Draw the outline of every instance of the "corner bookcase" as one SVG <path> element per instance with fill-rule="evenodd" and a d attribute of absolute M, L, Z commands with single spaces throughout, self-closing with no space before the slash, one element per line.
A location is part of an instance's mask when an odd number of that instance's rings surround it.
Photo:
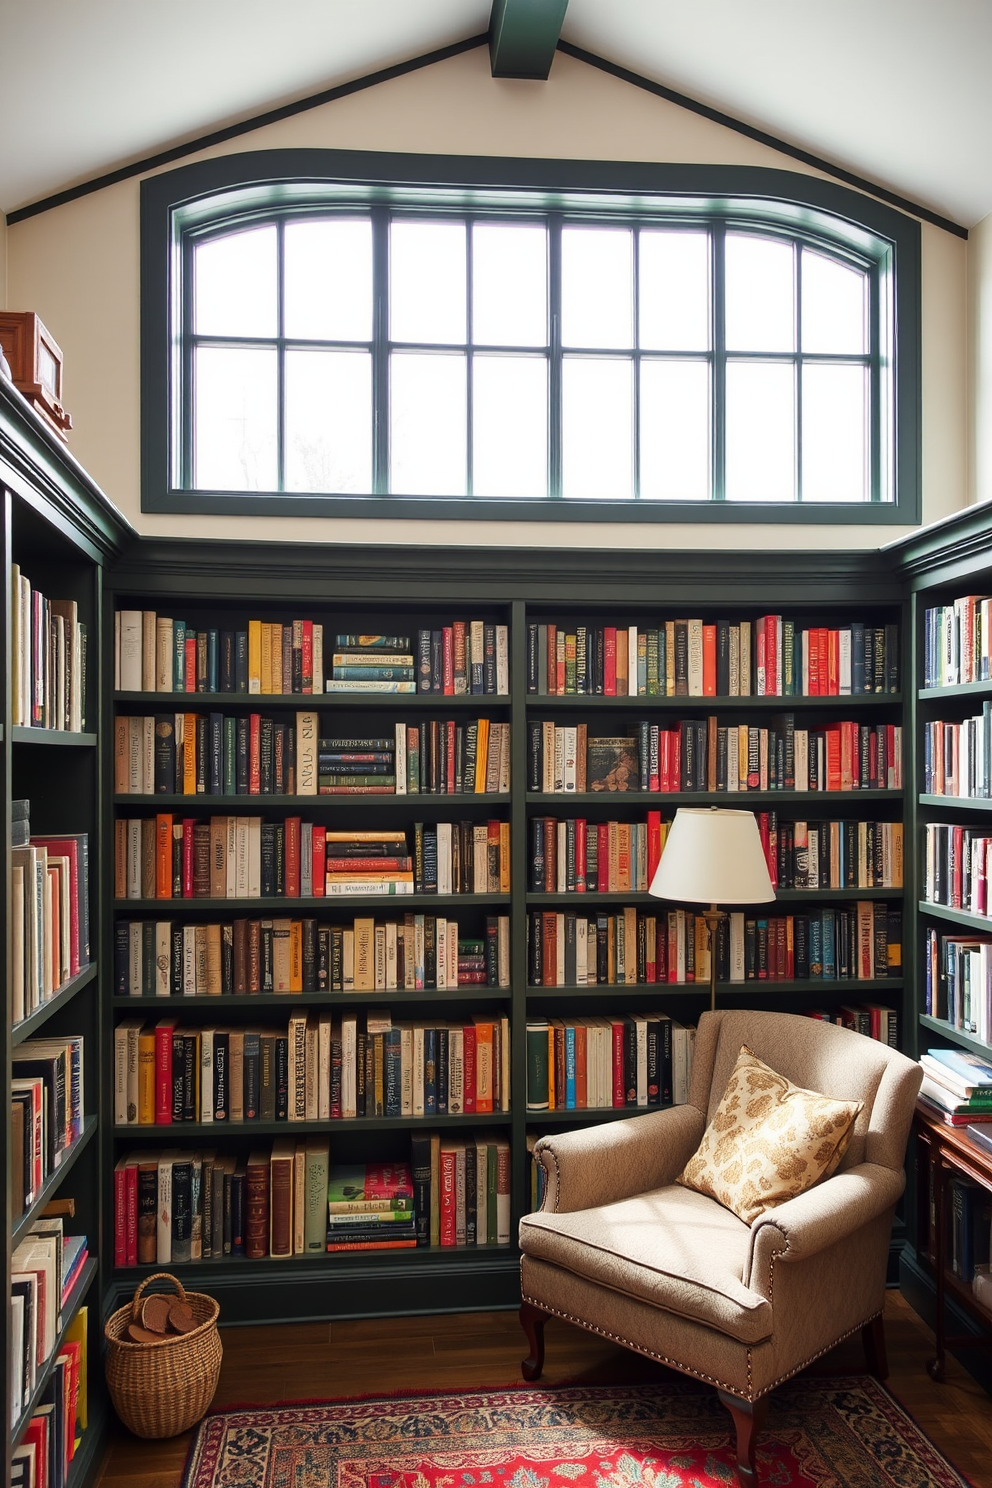
<path fill-rule="evenodd" d="M 5 1289 L 9 1297 L 12 1254 L 51 1201 L 73 1200 L 75 1217 L 65 1219 L 65 1233 L 86 1235 L 88 1257 L 63 1304 L 54 1350 L 37 1370 L 36 1385 L 19 1411 L 11 1407 L 11 1308 L 6 1305 L 2 1397 L 11 1427 L 5 1435 L 5 1482 L 10 1480 L 11 1459 L 46 1391 L 64 1336 L 83 1306 L 88 1310 L 89 1345 L 87 1354 L 89 1422 L 70 1465 L 68 1485 L 83 1484 L 99 1461 L 106 1415 L 100 1349 L 103 1289 L 107 1281 L 103 1240 L 104 1135 L 101 1122 L 104 1019 L 98 903 L 102 828 L 101 746 L 103 569 L 129 538 L 131 530 L 24 399 L 0 377 L 0 492 L 3 502 L 4 602 L 1 613 L 5 682 L 1 716 L 4 850 L 0 862 L 3 883 L 6 1007 L 3 1021 L 6 1207 L 3 1244 Z M 12 937 L 12 800 L 29 800 L 33 836 L 86 833 L 89 845 L 91 936 L 89 963 L 51 987 L 51 995 L 15 1019 Z M 17 1052 L 30 1039 L 81 1035 L 85 1044 L 82 1127 L 23 1212 L 15 1213 L 12 1187 L 11 1084 Z M 70 730 L 13 722 L 13 617 L 18 598 L 11 591 L 12 564 L 49 599 L 74 601 L 87 634 L 83 729 Z"/>
<path fill-rule="evenodd" d="M 527 691 L 529 625 L 647 626 L 684 616 L 735 621 L 780 612 L 800 625 L 899 624 L 902 597 L 887 560 L 864 553 L 544 553 L 539 550 L 360 548 L 146 540 L 124 557 L 106 581 L 104 603 L 104 706 L 111 736 L 114 717 L 190 711 L 286 716 L 301 708 L 319 713 L 319 735 L 391 734 L 396 723 L 475 715 L 510 724 L 509 795 L 257 796 L 113 794 L 113 759 L 103 750 L 104 827 L 102 889 L 106 1035 L 124 1018 L 177 1012 L 194 1028 L 219 1015 L 234 1026 L 298 1007 L 337 1011 L 377 1007 L 426 1021 L 469 1017 L 476 1008 L 509 1018 L 510 1110 L 493 1116 L 377 1117 L 316 1123 L 331 1140 L 331 1161 L 356 1162 L 408 1157 L 412 1131 L 495 1128 L 510 1137 L 512 1233 L 529 1204 L 528 1138 L 545 1131 L 635 1114 L 632 1109 L 526 1109 L 526 1020 L 661 1011 L 691 1026 L 708 1002 L 708 982 L 529 986 L 528 917 L 536 910 L 603 912 L 660 905 L 645 892 L 539 893 L 529 890 L 530 822 L 535 816 L 580 814 L 592 823 L 641 821 L 650 809 L 670 820 L 679 804 L 703 803 L 777 812 L 787 820 L 864 818 L 902 822 L 903 790 L 571 793 L 528 792 L 529 722 L 586 723 L 591 734 L 620 735 L 647 719 L 665 725 L 715 714 L 722 724 L 766 725 L 774 714 L 792 712 L 797 726 L 814 729 L 844 720 L 902 725 L 903 696 L 895 691 L 856 697 L 543 696 Z M 511 867 L 509 894 L 355 899 L 182 899 L 175 907 L 190 920 L 294 909 L 337 923 L 358 913 L 382 919 L 443 909 L 475 936 L 487 911 L 510 916 L 510 975 L 508 987 L 459 987 L 436 991 L 153 998 L 112 995 L 114 925 L 123 918 L 155 916 L 163 900 L 113 899 L 114 817 L 155 816 L 156 809 L 203 820 L 212 814 L 302 815 L 336 829 L 411 828 L 414 822 L 500 819 L 509 822 Z M 412 634 L 471 617 L 508 627 L 510 692 L 505 696 L 196 693 L 113 692 L 112 642 L 115 610 L 143 610 L 222 630 L 245 630 L 248 621 L 321 621 L 325 633 Z M 513 1307 L 518 1299 L 516 1246 L 511 1244 L 261 1259 L 219 1257 L 182 1265 L 183 1282 L 218 1296 L 227 1322 Z M 903 974 L 868 981 L 767 979 L 719 983 L 718 998 L 735 1005 L 833 1013 L 840 1004 L 870 999 L 896 1011 L 902 1038 L 907 1022 Z M 309 1122 L 228 1125 L 222 1145 L 215 1125 L 113 1126 L 112 1091 L 107 1090 L 101 1115 L 109 1149 L 104 1166 L 104 1226 L 113 1234 L 111 1168 L 125 1153 L 151 1145 L 220 1146 L 246 1154 L 256 1137 L 306 1135 Z M 782 911 L 874 900 L 903 906 L 903 888 L 781 892 Z M 108 1278 L 107 1306 L 129 1294 L 151 1265 L 116 1268 Z"/>

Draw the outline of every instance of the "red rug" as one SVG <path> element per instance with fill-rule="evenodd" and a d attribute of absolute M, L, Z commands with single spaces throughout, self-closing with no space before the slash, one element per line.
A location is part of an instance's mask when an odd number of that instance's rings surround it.
<path fill-rule="evenodd" d="M 185 1488 L 706 1488 L 736 1484 L 729 1417 L 712 1392 L 688 1380 L 660 1386 L 525 1388 L 453 1394 L 427 1394 L 225 1411 L 206 1418 L 193 1441 L 184 1479 Z M 967 1488 L 966 1480 L 948 1464 L 884 1388 L 867 1376 L 799 1379 L 775 1393 L 758 1452 L 759 1481 L 782 1488 Z"/>

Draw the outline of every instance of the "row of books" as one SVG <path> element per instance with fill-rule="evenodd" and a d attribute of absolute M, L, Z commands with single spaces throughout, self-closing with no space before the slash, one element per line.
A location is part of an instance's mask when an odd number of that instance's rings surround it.
<path fill-rule="evenodd" d="M 418 630 L 415 643 L 410 635 L 335 634 L 330 658 L 331 677 L 325 682 L 324 624 L 305 618 L 283 623 L 249 619 L 246 629 L 192 626 L 184 620 L 158 615 L 155 611 L 122 610 L 115 613 L 115 691 L 303 695 L 340 692 L 436 693 L 446 695 L 509 695 L 508 627 L 483 620 L 457 621 L 443 628 Z"/>
<path fill-rule="evenodd" d="M 701 618 L 667 620 L 655 627 L 529 623 L 527 641 L 527 692 L 540 695 L 675 696 L 830 696 L 899 691 L 899 630 L 897 625 L 871 626 L 855 620 L 843 628 L 802 628 L 780 615 L 766 615 L 751 621 L 705 623 Z"/>
<path fill-rule="evenodd" d="M 163 813 L 142 818 L 120 818 L 115 821 L 115 896 L 119 899 L 301 898 L 423 894 L 481 894 L 510 892 L 509 821 L 414 824 L 409 835 L 405 830 L 336 832 L 294 816 L 275 822 L 256 817 L 215 816 L 202 820 Z"/>
<path fill-rule="evenodd" d="M 807 1016 L 842 1026 L 895 1048 L 899 1048 L 899 1016 L 897 1010 L 875 1003 L 843 1004 L 837 1009 L 830 1011 L 822 1009 L 810 1010 Z"/>
<path fill-rule="evenodd" d="M 475 1114 L 509 1110 L 509 1034 L 507 1017 L 479 1012 L 464 1021 L 394 1022 L 388 1010 L 291 1014 L 286 1027 L 189 1028 L 173 1017 L 148 1026 L 141 1018 L 126 1019 L 115 1028 L 115 1124 L 120 1127 L 197 1123 L 238 1124 L 259 1121 L 312 1121 L 362 1118 Z"/>
<path fill-rule="evenodd" d="M 64 985 L 90 963 L 89 882 L 88 834 L 29 835 L 28 802 L 22 804 L 25 815 L 19 818 L 17 836 L 28 841 L 11 849 L 11 1017 L 15 1025 L 57 994 Z"/>
<path fill-rule="evenodd" d="M 785 713 L 770 719 L 768 726 L 719 724 L 716 714 L 704 720 L 685 720 L 667 728 L 643 720 L 628 735 L 589 737 L 587 724 L 560 726 L 536 719 L 528 723 L 528 790 L 542 793 L 621 792 L 663 793 L 690 791 L 738 793 L 752 790 L 845 791 L 860 789 L 902 789 L 902 726 L 845 721 L 818 729 L 795 728 L 795 714 Z"/>
<path fill-rule="evenodd" d="M 992 674 L 992 610 L 992 600 L 982 596 L 964 594 L 949 604 L 926 609 L 924 617 L 924 686 L 929 687 L 952 686 L 989 679 Z"/>
<path fill-rule="evenodd" d="M 925 947 L 925 1010 L 928 1015 L 947 1021 L 954 1028 L 971 1033 L 988 1042 L 992 1042 L 992 939 L 986 936 L 940 935 L 933 926 L 927 928 Z"/>
<path fill-rule="evenodd" d="M 687 1102 L 695 1028 L 688 1028 L 664 1013 L 651 1012 L 597 1017 L 527 1020 L 526 1104 L 529 1111 L 665 1107 Z"/>
<path fill-rule="evenodd" d="M 846 820 L 824 821 L 780 821 L 776 812 L 755 812 L 772 885 L 785 890 L 901 888 L 903 879 L 903 823 Z M 589 822 L 584 818 L 531 817 L 530 824 L 529 886 L 533 892 L 580 893 L 646 891 L 651 884 L 669 829 L 659 812 L 649 811 L 645 822 Z"/>
<path fill-rule="evenodd" d="M 658 914 L 628 908 L 590 918 L 583 913 L 535 910 L 528 913 L 528 982 L 533 987 L 683 983 L 708 983 L 710 973 L 708 929 L 703 915 L 680 909 Z M 799 914 L 763 915 L 734 911 L 719 921 L 716 938 L 716 977 L 723 982 L 762 980 L 866 980 L 901 975 L 901 911 L 881 901 L 859 901 L 852 905 L 817 908 Z"/>
<path fill-rule="evenodd" d="M 253 795 L 480 794 L 508 792 L 510 775 L 509 724 L 483 718 L 469 721 L 433 720 L 414 725 L 396 724 L 392 734 L 320 737 L 320 718 L 316 712 L 298 712 L 293 721 L 255 713 L 238 716 L 195 713 L 119 716 L 115 719 L 114 794 Z"/>
<path fill-rule="evenodd" d="M 992 1193 L 984 1186 L 962 1175 L 951 1174 L 948 1185 L 950 1234 L 947 1252 L 953 1274 L 968 1286 L 974 1286 L 975 1280 L 984 1273 L 987 1287 L 989 1279 L 990 1251 L 992 1244 Z M 992 1300 L 990 1292 L 979 1287 L 974 1290 L 979 1300 L 984 1296 L 986 1310 Z"/>
<path fill-rule="evenodd" d="M 15 1450 L 11 1483 L 36 1483 L 51 1488 L 63 1484 L 86 1422 L 86 1365 L 87 1311 L 80 1308 L 62 1334 L 63 1310 L 89 1256 L 86 1236 L 65 1236 L 62 1216 L 41 1217 L 14 1251 L 11 1261 L 11 1329 L 9 1414 L 12 1427 L 17 1425 L 47 1367 L 49 1376 L 42 1397 L 24 1431 L 21 1445 Z"/>
<path fill-rule="evenodd" d="M 26 1039 L 11 1050 L 11 1187 L 14 1214 L 21 1215 L 34 1203 L 47 1177 L 60 1166 L 67 1151 L 81 1134 L 84 1116 L 84 1042 L 81 1035 Z"/>
<path fill-rule="evenodd" d="M 955 1126 L 982 1125 L 992 1121 L 992 1061 L 966 1050 L 957 1049 L 931 1048 L 919 1057 L 923 1075 L 920 1098 L 930 1110 L 939 1115 L 947 1124 Z"/>
<path fill-rule="evenodd" d="M 65 1488 L 72 1462 L 87 1424 L 86 1383 L 87 1357 L 87 1309 L 81 1308 L 67 1329 L 38 1404 L 33 1411 L 19 1443 L 11 1453 L 10 1488 Z M 19 1373 L 16 1367 L 11 1381 L 15 1387 L 23 1377 L 23 1366 Z M 18 1323 L 15 1315 L 13 1326 L 16 1344 Z"/>
<path fill-rule="evenodd" d="M 482 1131 L 468 1139 L 426 1131 L 412 1136 L 409 1160 L 362 1165 L 332 1165 L 327 1138 L 277 1138 L 270 1147 L 245 1154 L 174 1150 L 127 1153 L 115 1166 L 115 1266 L 180 1264 L 210 1258 L 281 1259 L 334 1252 L 441 1246 L 450 1247 L 508 1244 L 510 1239 L 510 1150 L 506 1138 Z"/>
<path fill-rule="evenodd" d="M 87 627 L 79 619 L 76 600 L 49 600 L 13 564 L 10 571 L 11 591 L 11 718 L 13 725 L 79 732 L 85 729 Z"/>
<path fill-rule="evenodd" d="M 261 920 L 242 918 L 221 924 L 185 924 L 179 921 L 118 920 L 114 929 L 114 993 L 122 997 L 199 997 L 285 993 L 442 990 L 459 986 L 508 988 L 510 984 L 509 916 L 486 916 L 481 938 L 462 937 L 457 921 L 438 916 L 409 913 L 401 922 L 359 917 L 349 925 L 322 924 L 313 919 Z"/>
<path fill-rule="evenodd" d="M 992 703 L 986 702 L 981 714 L 958 721 L 927 721 L 924 725 L 924 792 L 962 798 L 988 799 L 992 793 Z"/>
<path fill-rule="evenodd" d="M 992 836 L 981 828 L 973 829 L 946 823 L 927 823 L 924 829 L 925 844 L 923 897 L 930 902 L 980 915 L 990 914 L 988 887 L 992 850 Z"/>

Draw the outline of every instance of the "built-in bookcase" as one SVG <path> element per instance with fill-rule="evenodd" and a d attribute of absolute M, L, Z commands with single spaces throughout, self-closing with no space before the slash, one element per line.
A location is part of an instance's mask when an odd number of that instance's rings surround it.
<path fill-rule="evenodd" d="M 103 1215 L 102 1202 L 104 1159 L 100 1118 L 104 1018 L 101 998 L 99 896 L 101 835 L 102 568 L 127 537 L 128 527 L 8 382 L 0 381 L 0 488 L 2 492 L 4 603 L 0 617 L 3 637 L 5 686 L 2 713 L 3 824 L 5 847 L 0 859 L 4 897 L 5 935 L 4 1098 L 8 1187 L 4 1233 L 4 1288 L 9 1296 L 12 1255 L 50 1202 L 72 1200 L 75 1213 L 64 1218 L 64 1234 L 86 1236 L 88 1256 L 64 1301 L 55 1344 L 18 1407 L 11 1399 L 14 1363 L 10 1307 L 4 1306 L 3 1407 L 8 1414 L 5 1473 L 36 1409 L 45 1399 L 62 1343 L 84 1307 L 88 1313 L 88 1421 L 70 1465 L 68 1483 L 82 1484 L 99 1463 L 106 1413 L 99 1343 L 102 1315 Z M 12 811 L 11 802 L 29 801 L 31 836 L 49 839 L 84 833 L 89 850 L 90 947 L 82 965 L 63 964 L 43 982 L 24 991 L 24 963 L 15 968 L 12 826 L 23 836 L 23 809 Z M 14 1202 L 13 1164 L 24 1163 L 23 1148 L 12 1141 L 10 1080 L 24 1071 L 17 1061 L 32 1040 L 82 1037 L 84 1057 L 81 1110 L 74 1137 L 36 1187 L 26 1207 Z M 22 586 L 15 584 L 18 572 L 50 601 L 74 601 L 77 624 L 74 659 L 70 623 L 61 624 L 58 644 L 50 630 L 52 669 L 61 669 L 62 695 L 68 700 L 67 671 L 75 668 L 79 715 L 44 713 L 32 723 L 16 703 Z"/>

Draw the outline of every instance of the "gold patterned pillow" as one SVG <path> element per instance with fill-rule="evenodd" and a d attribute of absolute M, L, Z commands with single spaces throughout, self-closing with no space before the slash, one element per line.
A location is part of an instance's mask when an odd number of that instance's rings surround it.
<path fill-rule="evenodd" d="M 799 1194 L 836 1171 L 849 1144 L 855 1121 L 863 1106 L 860 1102 L 835 1100 L 797 1086 L 767 1066 L 743 1045 L 721 1100 L 696 1152 L 676 1181 L 712 1197 L 749 1225 L 762 1213 Z"/>

